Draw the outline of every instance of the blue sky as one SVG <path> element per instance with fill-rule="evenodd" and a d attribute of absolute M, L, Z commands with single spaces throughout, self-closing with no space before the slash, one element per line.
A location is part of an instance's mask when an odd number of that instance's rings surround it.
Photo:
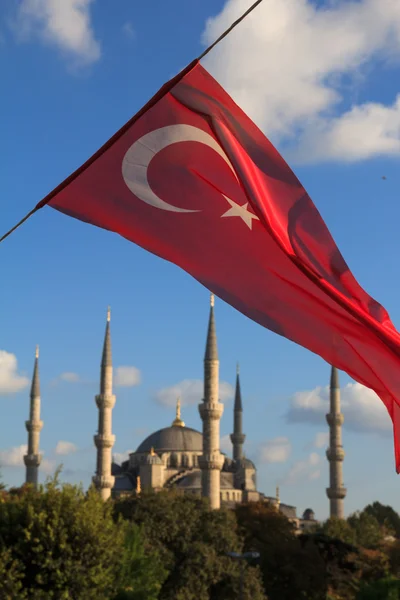
<path fill-rule="evenodd" d="M 86 225 L 45 207 L 0 246 L 2 274 L 0 325 L 0 460 L 2 477 L 7 484 L 18 484 L 24 479 L 21 456 L 26 439 L 29 387 L 36 343 L 40 344 L 43 429 L 40 442 L 45 458 L 42 478 L 58 464 L 64 463 L 64 480 L 89 482 L 95 466 L 93 439 L 97 424 L 95 401 L 107 304 L 111 305 L 114 367 L 131 367 L 119 372 L 113 427 L 116 438 L 115 453 L 133 450 L 148 433 L 170 424 L 174 416 L 173 400 L 179 389 L 183 398 L 183 418 L 188 426 L 201 427 L 197 408 L 208 313 L 208 292 L 186 274 L 115 235 Z M 389 0 L 362 0 L 331 5 L 303 0 L 267 0 L 203 63 L 282 151 L 318 207 L 346 259 L 361 284 L 388 309 L 395 324 L 400 322 L 398 272 L 399 240 L 398 163 L 400 152 L 400 65 L 400 8 Z M 2 232 L 7 230 L 116 131 L 165 82 L 193 58 L 250 4 L 247 0 L 147 3 L 63 0 L 25 0 L 13 3 L 0 0 L 1 138 Z M 257 462 L 259 489 L 272 496 L 279 481 L 282 501 L 298 506 L 299 512 L 312 505 L 319 519 L 328 515 L 325 411 L 329 368 L 320 358 L 263 329 L 217 299 L 216 312 L 225 411 L 221 424 L 221 436 L 231 433 L 233 419 L 229 385 L 234 383 L 236 362 L 240 361 L 247 454 Z M 376 499 L 400 509 L 390 424 L 380 404 L 367 389 L 356 386 L 342 374 L 343 391 L 346 503 L 347 514 Z M 224 451 L 230 451 L 223 436 Z"/>

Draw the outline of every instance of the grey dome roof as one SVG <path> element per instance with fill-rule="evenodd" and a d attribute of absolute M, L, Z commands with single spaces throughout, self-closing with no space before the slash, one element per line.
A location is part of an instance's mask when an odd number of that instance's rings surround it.
<path fill-rule="evenodd" d="M 177 481 L 176 486 L 179 488 L 190 488 L 201 489 L 202 485 L 202 479 L 200 470 L 197 470 L 190 472 Z M 231 474 L 222 472 L 221 475 L 220 485 L 221 489 L 230 489 L 234 488 L 233 482 L 233 478 Z"/>
<path fill-rule="evenodd" d="M 244 458 L 240 459 L 239 463 L 242 468 L 253 469 L 255 469 L 255 464 L 249 459 L 245 457 L 242 457 Z"/>
<path fill-rule="evenodd" d="M 165 451 L 189 451 L 202 452 L 202 433 L 188 427 L 176 426 L 171 426 L 157 431 L 146 438 L 139 446 L 136 451 L 138 453 L 150 452 L 152 447 L 158 453 Z"/>
<path fill-rule="evenodd" d="M 313 510 L 314 509 L 308 508 L 304 511 L 303 515 L 303 519 L 306 520 L 314 520 L 315 514 Z"/>

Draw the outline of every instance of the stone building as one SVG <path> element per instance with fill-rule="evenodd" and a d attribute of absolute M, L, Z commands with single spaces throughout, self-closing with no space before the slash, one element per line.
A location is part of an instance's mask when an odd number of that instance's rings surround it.
<path fill-rule="evenodd" d="M 93 482 L 103 499 L 139 493 L 143 489 L 161 490 L 167 488 L 173 488 L 184 494 L 195 494 L 209 499 L 211 508 L 218 509 L 221 504 L 233 506 L 238 503 L 259 501 L 268 502 L 293 522 L 298 532 L 310 530 L 317 522 L 312 509 L 307 509 L 301 518 L 297 516 L 296 507 L 281 502 L 278 487 L 275 496 L 267 496 L 257 488 L 257 470 L 255 464 L 245 456 L 244 449 L 246 437 L 243 431 L 243 404 L 239 368 L 237 368 L 235 396 L 233 409 L 232 451 L 231 457 L 220 450 L 220 423 L 223 413 L 223 406 L 219 401 L 219 364 L 213 295 L 212 295 L 204 360 L 204 394 L 198 408 L 202 422 L 202 432 L 187 426 L 181 417 L 181 401 L 177 398 L 176 413 L 171 425 L 150 434 L 121 465 L 113 461 L 111 454 L 115 439 L 112 430 L 112 413 L 116 400 L 113 390 L 113 372 L 111 346 L 110 309 L 108 311 L 101 365 L 99 394 L 95 398 L 98 409 L 98 428 L 93 440 L 97 450 L 96 467 Z M 330 446 L 326 452 L 330 467 L 330 484 L 327 493 L 330 503 L 330 516 L 343 518 L 344 512 L 343 502 L 346 492 L 343 483 L 342 467 L 344 457 L 341 434 L 343 416 L 340 411 L 340 390 L 337 370 L 333 366 L 330 387 L 330 411 L 326 418 L 330 429 Z M 39 353 L 37 348 L 30 397 L 30 416 L 26 424 L 28 435 L 28 451 L 24 459 L 26 467 L 26 482 L 37 485 L 41 455 L 39 451 L 39 437 L 43 424 L 40 418 L 40 392 L 38 359 Z"/>
<path fill-rule="evenodd" d="M 183 493 L 209 497 L 211 508 L 218 508 L 220 504 L 233 505 L 237 503 L 264 500 L 275 506 L 289 518 L 297 523 L 296 508 L 280 502 L 279 498 L 266 496 L 257 489 L 257 470 L 255 464 L 244 455 L 243 448 L 246 437 L 243 432 L 243 404 L 241 390 L 239 369 L 237 369 L 234 407 L 233 411 L 232 458 L 220 451 L 219 424 L 223 409 L 218 400 L 218 372 L 219 366 L 213 296 L 211 302 L 204 363 L 204 400 L 198 405 L 203 424 L 203 433 L 186 425 L 182 418 L 180 400 L 177 401 L 175 418 L 170 425 L 151 434 L 139 445 L 136 451 L 130 454 L 129 459 L 121 464 L 112 463 L 112 475 L 115 479 L 112 495 L 117 496 L 135 494 L 138 489 L 152 488 L 157 491 L 166 488 L 175 488 Z"/>

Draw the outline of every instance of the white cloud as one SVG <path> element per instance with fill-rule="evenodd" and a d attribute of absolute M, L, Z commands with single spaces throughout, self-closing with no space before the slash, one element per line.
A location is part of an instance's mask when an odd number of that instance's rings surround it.
<path fill-rule="evenodd" d="M 0 350 L 0 395 L 4 395 L 16 393 L 25 388 L 29 385 L 29 379 L 26 377 L 18 374 L 17 369 L 17 359 L 15 355 L 4 350 Z"/>
<path fill-rule="evenodd" d="M 74 372 L 63 372 L 58 376 L 50 382 L 50 386 L 54 387 L 60 384 L 61 383 L 73 383 L 71 384 L 79 383 L 83 383 L 83 381 L 80 375 Z"/>
<path fill-rule="evenodd" d="M 81 381 L 80 377 L 77 373 L 71 372 L 65 372 L 60 375 L 60 380 L 65 381 L 71 383 L 78 383 Z"/>
<path fill-rule="evenodd" d="M 59 441 L 56 446 L 55 450 L 55 454 L 60 455 L 68 455 L 76 452 L 78 448 L 77 447 L 76 445 L 71 442 L 65 441 Z"/>
<path fill-rule="evenodd" d="M 0 451 L 0 468 L 7 468 L 11 467 L 16 468 L 25 468 L 23 457 L 27 454 L 27 447 L 26 443 L 21 445 Z M 54 471 L 56 467 L 56 463 L 54 460 L 43 458 L 43 452 L 41 452 L 42 458 L 39 469 L 42 472 L 47 475 L 51 475 Z"/>
<path fill-rule="evenodd" d="M 19 446 L 0 451 L 0 467 L 24 467 L 23 457 L 27 452 L 27 446 L 28 445 L 24 444 Z"/>
<path fill-rule="evenodd" d="M 317 453 L 313 452 L 305 459 L 296 461 L 290 468 L 282 483 L 290 485 L 295 484 L 301 481 L 311 481 L 319 478 L 321 474 L 321 470 L 317 468 L 321 461 L 321 457 Z"/>
<path fill-rule="evenodd" d="M 113 453 L 112 458 L 113 462 L 118 463 L 116 464 L 121 464 L 125 461 L 129 459 L 129 455 L 135 451 L 131 449 L 124 452 L 117 452 Z"/>
<path fill-rule="evenodd" d="M 230 454 L 232 451 L 232 444 L 229 433 L 226 435 L 222 436 L 220 442 L 220 450 L 226 454 Z"/>
<path fill-rule="evenodd" d="M 141 381 L 141 374 L 139 369 L 133 366 L 121 366 L 116 368 L 115 373 L 115 385 L 122 387 L 131 387 L 139 385 Z"/>
<path fill-rule="evenodd" d="M 202 401 L 204 393 L 204 384 L 202 380 L 192 379 L 186 379 L 172 386 L 161 389 L 155 395 L 155 400 L 159 403 L 165 406 L 172 407 L 176 405 L 177 397 L 181 398 L 182 405 L 191 405 L 199 403 Z M 230 383 L 221 381 L 219 385 L 219 397 L 222 402 L 232 399 L 234 394 L 234 389 Z"/>
<path fill-rule="evenodd" d="M 291 444 L 288 438 L 284 437 L 276 437 L 276 438 L 269 440 L 264 444 L 260 447 L 259 454 L 261 462 L 266 463 L 282 463 L 287 461 L 290 455 L 291 451 Z"/>
<path fill-rule="evenodd" d="M 323 448 L 327 448 L 329 444 L 329 432 L 327 431 L 325 432 L 320 432 L 316 434 L 313 445 L 314 445 L 314 447 L 319 449 Z"/>
<path fill-rule="evenodd" d="M 308 478 L 310 481 L 315 480 L 320 478 L 321 474 L 321 470 L 318 469 L 318 470 L 313 471 L 309 473 Z"/>
<path fill-rule="evenodd" d="M 55 460 L 43 458 L 40 465 L 39 470 L 40 471 L 47 475 L 53 475 L 54 472 L 57 466 L 56 462 Z"/>
<path fill-rule="evenodd" d="M 400 57 L 400 3 L 396 0 L 335 0 L 318 7 L 313 0 L 265 0 L 205 59 L 204 64 L 234 99 L 267 134 L 275 143 L 288 144 L 293 155 L 300 161 L 333 159 L 349 161 L 367 158 L 376 155 L 400 155 L 400 102 L 398 97 L 390 107 L 378 102 L 358 105 L 351 101 L 354 93 L 378 60 L 394 64 Z M 250 0 L 228 0 L 220 14 L 208 20 L 203 36 L 204 43 L 209 44 L 241 14 L 250 6 Z"/>
<path fill-rule="evenodd" d="M 90 15 L 90 6 L 94 0 L 22 0 L 19 4 L 17 18 L 13 28 L 21 41 L 27 41 L 33 37 L 37 37 L 46 43 L 54 45 L 73 58 L 76 64 L 81 65 L 93 63 L 99 59 L 101 52 L 99 43 L 95 38 Z"/>
<path fill-rule="evenodd" d="M 350 162 L 369 158 L 380 155 L 393 156 L 400 155 L 400 94 L 391 107 L 376 103 L 367 103 L 353 107 L 339 117 L 335 118 L 316 121 L 312 127 L 303 136 L 302 144 L 297 156 L 298 161 L 302 161 L 300 154 L 307 157 L 307 161 L 319 162 L 320 158 L 337 160 L 338 159 Z"/>
<path fill-rule="evenodd" d="M 349 383 L 341 389 L 341 405 L 344 416 L 344 427 L 354 431 L 374 432 L 385 435 L 392 430 L 391 420 L 384 405 L 373 391 L 358 383 Z M 324 387 L 318 387 L 310 391 L 297 392 L 291 399 L 290 407 L 286 415 L 287 422 L 296 423 L 302 422 L 320 424 L 325 423 L 325 416 L 329 411 L 329 386 Z"/>
<path fill-rule="evenodd" d="M 136 35 L 135 29 L 130 21 L 127 22 L 126 21 L 122 27 L 122 30 L 125 36 L 130 39 L 135 39 Z"/>

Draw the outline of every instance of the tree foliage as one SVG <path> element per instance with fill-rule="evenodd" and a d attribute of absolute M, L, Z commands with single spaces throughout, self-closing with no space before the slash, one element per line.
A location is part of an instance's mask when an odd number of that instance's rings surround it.
<path fill-rule="evenodd" d="M 371 583 L 362 585 L 356 597 L 356 600 L 400 600 L 400 582 L 397 578 L 389 577 Z"/>
<path fill-rule="evenodd" d="M 348 517 L 347 522 L 354 531 L 356 543 L 360 546 L 369 549 L 376 549 L 381 546 L 386 532 L 381 526 L 375 517 L 365 510 L 363 511 L 354 513 Z"/>
<path fill-rule="evenodd" d="M 167 574 L 157 553 L 150 553 L 146 552 L 141 530 L 138 526 L 133 523 L 127 523 L 125 537 L 124 551 L 121 557 L 118 578 L 120 589 L 114 600 L 157 600 L 163 582 Z"/>
<path fill-rule="evenodd" d="M 326 600 L 327 582 L 324 563 L 314 545 L 303 545 L 295 535 L 293 526 L 285 516 L 275 510 L 265 503 L 240 504 L 236 509 L 236 515 L 244 537 L 245 551 L 258 551 L 261 556 L 260 566 L 262 573 L 265 591 L 270 600 L 291 600 L 295 599 Z"/>
<path fill-rule="evenodd" d="M 400 517 L 398 513 L 390 506 L 381 504 L 381 503 L 377 501 L 365 507 L 364 512 L 365 512 L 373 516 L 381 526 L 387 528 L 389 534 L 392 531 L 395 536 L 400 538 Z"/>
<path fill-rule="evenodd" d="M 356 538 L 356 534 L 353 527 L 346 520 L 342 519 L 334 518 L 330 518 L 319 526 L 317 530 L 318 533 L 326 536 L 333 539 L 339 540 L 345 543 L 354 545 L 357 541 Z"/>
<path fill-rule="evenodd" d="M 390 563 L 390 572 L 395 576 L 400 579 L 400 539 L 387 548 L 388 555 Z"/>
<path fill-rule="evenodd" d="M 186 496 L 168 490 L 157 493 L 145 492 L 139 497 L 132 497 L 118 501 L 115 505 L 116 514 L 140 526 L 150 550 L 158 553 L 168 574 L 162 586 L 159 596 L 160 600 L 236 600 L 239 594 L 241 574 L 241 566 L 226 555 L 228 551 L 241 552 L 244 542 L 239 534 L 234 512 L 225 510 L 210 511 L 207 501 L 196 497 Z M 263 591 L 261 578 L 257 567 L 244 564 L 243 583 L 243 599 L 248 600 L 264 600 L 265 596 Z"/>
<path fill-rule="evenodd" d="M 29 485 L 4 495 L 0 504 L 0 598 L 26 598 L 52 600 L 83 599 L 110 600 L 120 589 L 122 575 L 128 578 L 125 547 L 128 527 L 126 523 L 114 521 L 111 503 L 104 503 L 96 491 L 90 490 L 86 495 L 79 487 L 68 485 L 60 487 L 56 479 L 48 482 L 44 488 L 36 490 Z M 149 595 L 142 598 L 157 598 Z"/>
<path fill-rule="evenodd" d="M 363 547 L 369 549 L 376 549 L 381 547 L 387 534 L 391 532 L 390 528 L 386 525 L 381 525 L 375 516 L 368 511 L 366 510 L 356 512 L 349 516 L 347 520 L 343 519 L 331 518 L 324 522 L 317 528 L 317 532 L 332 538 L 340 540 L 346 543 Z"/>
<path fill-rule="evenodd" d="M 0 600 L 45 600 L 237 600 L 317 600 L 399 600 L 400 558 L 400 541 L 390 544 L 384 541 L 387 533 L 395 530 L 397 512 L 376 502 L 345 520 L 331 519 L 320 525 L 316 531 L 296 535 L 293 526 L 287 518 L 264 502 L 241 504 L 233 510 L 210 511 L 208 501 L 193 495 L 182 495 L 176 491 L 144 492 L 139 496 L 104 503 L 96 491 L 83 492 L 79 487 L 68 485 L 60 486 L 56 477 L 38 490 L 25 486 L 0 492 Z M 261 554 L 257 564 L 228 556 L 229 552 L 253 552 Z"/>

